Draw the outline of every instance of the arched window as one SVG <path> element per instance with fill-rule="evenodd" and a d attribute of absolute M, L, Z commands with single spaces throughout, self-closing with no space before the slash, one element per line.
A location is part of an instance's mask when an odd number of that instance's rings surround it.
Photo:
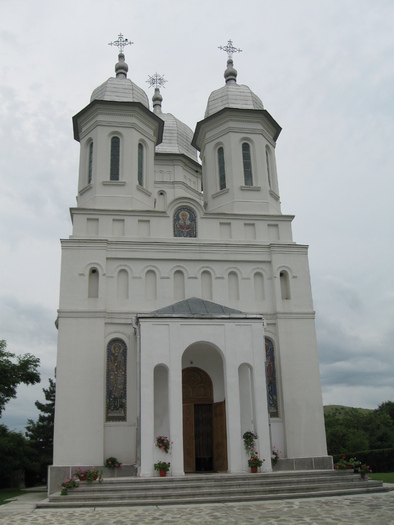
<path fill-rule="evenodd" d="M 118 272 L 117 279 L 117 295 L 118 299 L 128 299 L 129 297 L 129 275 L 127 271 L 128 270 L 123 269 Z"/>
<path fill-rule="evenodd" d="M 106 421 L 127 421 L 127 399 L 126 395 L 127 389 L 127 348 L 126 343 L 121 339 L 117 338 L 111 340 L 107 346 L 106 389 Z"/>
<path fill-rule="evenodd" d="M 271 168 L 271 160 L 270 156 L 271 156 L 268 146 L 266 146 L 266 157 L 267 171 L 268 177 L 269 189 L 272 189 Z"/>
<path fill-rule="evenodd" d="M 153 270 L 148 270 L 145 275 L 145 298 L 148 300 L 155 300 L 157 297 L 157 279 L 156 272 Z"/>
<path fill-rule="evenodd" d="M 251 154 L 250 145 L 247 143 L 243 143 L 242 146 L 243 169 L 244 171 L 244 185 L 247 186 L 252 186 L 253 184 L 252 169 Z"/>
<path fill-rule="evenodd" d="M 93 159 L 93 141 L 91 141 L 89 145 L 89 149 L 88 166 L 88 183 L 89 185 L 92 181 L 92 177 Z"/>
<path fill-rule="evenodd" d="M 181 300 L 185 299 L 185 280 L 184 273 L 180 270 L 178 270 L 174 272 L 174 299 L 177 300 Z"/>
<path fill-rule="evenodd" d="M 289 275 L 287 271 L 284 270 L 280 272 L 280 282 L 281 296 L 282 300 L 287 300 L 291 298 L 290 288 Z"/>
<path fill-rule="evenodd" d="M 111 145 L 110 168 L 110 180 L 115 181 L 119 181 L 120 169 L 120 137 L 114 136 L 111 140 Z"/>
<path fill-rule="evenodd" d="M 143 144 L 139 143 L 138 146 L 138 184 L 143 187 L 144 181 L 144 148 Z"/>
<path fill-rule="evenodd" d="M 88 298 L 98 298 L 99 296 L 99 273 L 97 269 L 98 268 L 91 268 L 89 272 L 88 283 Z"/>
<path fill-rule="evenodd" d="M 196 214 L 192 208 L 186 207 L 178 208 L 174 214 L 173 224 L 174 232 L 174 237 L 197 237 L 197 227 Z"/>
<path fill-rule="evenodd" d="M 225 166 L 224 151 L 223 147 L 219 147 L 217 151 L 218 162 L 219 184 L 219 189 L 222 190 L 226 188 L 226 181 Z"/>
<path fill-rule="evenodd" d="M 201 274 L 201 285 L 202 299 L 207 300 L 212 300 L 212 276 L 210 272 L 206 270 L 204 270 Z"/>
<path fill-rule="evenodd" d="M 254 286 L 255 300 L 260 301 L 264 300 L 265 296 L 264 287 L 264 278 L 262 273 L 257 271 L 254 275 Z"/>
<path fill-rule="evenodd" d="M 269 413 L 270 417 L 279 417 L 278 400 L 277 384 L 276 377 L 275 354 L 274 345 L 271 339 L 265 338 L 266 367 L 266 376 L 267 392 Z"/>
<path fill-rule="evenodd" d="M 236 272 L 233 271 L 228 273 L 228 286 L 229 300 L 239 300 L 239 285 L 238 276 Z"/>

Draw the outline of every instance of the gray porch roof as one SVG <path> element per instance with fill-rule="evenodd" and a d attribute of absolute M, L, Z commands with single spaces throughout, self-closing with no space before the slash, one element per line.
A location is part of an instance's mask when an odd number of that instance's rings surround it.
<path fill-rule="evenodd" d="M 158 317 L 189 318 L 239 318 L 262 319 L 262 315 L 256 314 L 250 314 L 209 301 L 193 297 L 173 304 L 149 313 L 144 313 L 136 315 L 139 318 L 154 318 Z"/>

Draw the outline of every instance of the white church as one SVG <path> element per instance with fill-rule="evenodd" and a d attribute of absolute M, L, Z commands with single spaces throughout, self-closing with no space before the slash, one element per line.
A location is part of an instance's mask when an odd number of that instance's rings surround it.
<path fill-rule="evenodd" d="M 261 471 L 271 471 L 272 446 L 280 451 L 282 470 L 333 468 L 327 453 L 307 246 L 294 243 L 292 236 L 292 215 L 282 215 L 275 155 L 276 142 L 282 129 L 247 85 L 238 84 L 231 54 L 237 51 L 230 42 L 223 49 L 229 53 L 222 86 L 209 95 L 203 119 L 198 122 L 194 132 L 171 113 L 165 113 L 161 92 L 162 76 L 149 77 L 155 87 L 151 110 L 148 95 L 129 78 L 123 50 L 128 42 L 119 34 L 117 73 L 94 90 L 88 105 L 73 117 L 74 137 L 80 144 L 79 180 L 76 207 L 71 208 L 72 234 L 61 241 L 62 255 L 58 333 L 54 454 L 49 490 L 55 490 L 76 466 L 102 466 L 111 455 L 143 477 L 155 476 L 154 463 L 159 460 L 171 462 L 170 476 L 209 471 L 240 473 L 249 471 L 242 435 L 249 430 L 257 433 L 256 450 L 265 461 Z M 172 443 L 169 458 L 154 445 L 157 435 L 166 436 Z"/>

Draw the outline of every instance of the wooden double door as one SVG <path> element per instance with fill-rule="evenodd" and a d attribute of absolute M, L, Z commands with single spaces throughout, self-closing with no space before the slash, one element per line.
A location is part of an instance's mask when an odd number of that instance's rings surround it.
<path fill-rule="evenodd" d="M 227 471 L 226 411 L 225 406 L 225 401 L 214 403 L 212 382 L 207 373 L 196 367 L 192 367 L 183 370 L 183 433 L 184 459 L 184 469 L 185 473 L 216 471 Z"/>

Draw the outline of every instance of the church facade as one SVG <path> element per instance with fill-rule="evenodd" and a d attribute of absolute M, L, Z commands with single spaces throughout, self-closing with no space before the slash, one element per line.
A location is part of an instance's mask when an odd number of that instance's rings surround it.
<path fill-rule="evenodd" d="M 205 116 L 193 132 L 172 114 L 163 112 L 161 91 L 156 83 L 151 111 L 147 94 L 127 77 L 128 68 L 121 48 L 115 75 L 94 90 L 89 104 L 73 118 L 74 138 L 81 144 L 77 206 L 71 209 L 72 235 L 63 241 L 58 328 L 57 382 L 52 485 L 75 466 L 100 466 L 112 455 L 125 465 L 134 465 L 138 476 L 154 476 L 154 462 L 167 459 L 155 445 L 156 436 L 165 436 L 171 441 L 171 475 L 208 471 L 241 472 L 249 470 L 242 435 L 250 430 L 257 433 L 256 450 L 265 461 L 261 470 L 271 470 L 272 447 L 278 449 L 290 468 L 330 468 L 331 462 L 327 456 L 321 390 L 307 248 L 292 241 L 292 215 L 282 215 L 274 150 L 281 128 L 248 86 L 237 84 L 237 73 L 229 55 L 224 85 L 209 95 Z"/>

